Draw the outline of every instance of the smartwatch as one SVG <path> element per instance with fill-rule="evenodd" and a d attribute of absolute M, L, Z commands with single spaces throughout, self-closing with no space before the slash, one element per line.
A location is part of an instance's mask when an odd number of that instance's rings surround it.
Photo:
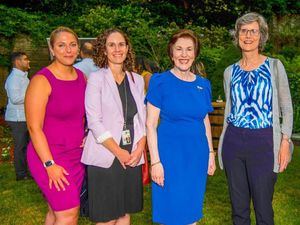
<path fill-rule="evenodd" d="M 55 164 L 56 163 L 52 160 L 49 160 L 43 163 L 43 164 L 45 168 L 49 167 Z"/>

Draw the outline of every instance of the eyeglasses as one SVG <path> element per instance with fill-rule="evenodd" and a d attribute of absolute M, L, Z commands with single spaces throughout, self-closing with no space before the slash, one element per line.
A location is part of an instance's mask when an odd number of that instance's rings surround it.
<path fill-rule="evenodd" d="M 248 34 L 249 31 L 250 36 L 258 36 L 260 33 L 261 32 L 257 29 L 240 29 L 239 31 L 239 35 L 243 36 L 247 36 Z"/>

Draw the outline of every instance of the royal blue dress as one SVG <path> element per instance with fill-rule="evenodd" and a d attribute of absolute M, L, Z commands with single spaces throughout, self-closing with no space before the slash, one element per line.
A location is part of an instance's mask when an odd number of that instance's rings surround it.
<path fill-rule="evenodd" d="M 191 82 L 184 81 L 178 78 L 170 71 L 159 74 L 154 74 L 151 78 L 147 95 L 146 100 L 156 107 L 160 109 L 160 121 L 158 129 L 158 148 L 160 159 L 164 169 L 165 180 L 163 188 L 157 184 L 152 182 L 152 195 L 153 221 L 159 223 L 166 225 L 187 225 L 199 220 L 203 217 L 202 209 L 206 184 L 209 153 L 209 149 L 205 131 L 204 119 L 208 112 L 214 111 L 211 104 L 211 90 L 210 83 L 207 79 L 197 76 L 195 80 Z"/>

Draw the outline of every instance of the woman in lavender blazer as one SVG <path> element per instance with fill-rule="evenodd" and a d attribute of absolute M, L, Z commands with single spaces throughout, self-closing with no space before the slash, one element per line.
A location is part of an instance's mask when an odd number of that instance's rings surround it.
<path fill-rule="evenodd" d="M 145 145 L 145 119 L 144 92 L 144 83 L 142 77 L 132 72 L 134 65 L 134 54 L 128 38 L 122 31 L 115 29 L 109 29 L 99 35 L 94 45 L 94 63 L 101 68 L 90 75 L 87 85 L 85 101 L 87 120 L 89 130 L 82 157 L 82 162 L 88 166 L 89 215 L 90 219 L 97 224 L 130 224 L 130 214 L 137 212 L 142 210 L 143 195 L 141 165 L 144 163 L 143 152 Z"/>

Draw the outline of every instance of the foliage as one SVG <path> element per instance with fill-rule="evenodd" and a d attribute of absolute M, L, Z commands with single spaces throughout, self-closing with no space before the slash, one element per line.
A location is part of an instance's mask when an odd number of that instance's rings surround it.
<path fill-rule="evenodd" d="M 14 43 L 15 37 L 21 34 L 27 36 L 34 41 L 31 43 L 36 47 L 40 46 L 42 42 L 44 42 L 46 37 L 50 35 L 51 30 L 59 26 L 68 26 L 72 28 L 77 27 L 76 23 L 78 16 L 72 14 L 65 16 L 57 16 L 52 14 L 32 13 L 16 8 L 11 8 L 0 4 L 0 12 L 1 10 L 0 19 L 0 66 L 4 66 L 8 67 L 10 64 L 8 57 L 12 50 Z"/>
<path fill-rule="evenodd" d="M 118 27 L 129 35 L 135 51 L 136 55 L 145 57 L 159 65 L 162 70 L 170 68 L 171 64 L 166 49 L 168 41 L 173 32 L 181 28 L 187 28 L 193 30 L 200 36 L 201 44 L 201 51 L 198 59 L 204 62 L 208 76 L 212 84 L 214 101 L 220 94 L 224 98 L 222 82 L 224 69 L 231 64 L 239 59 L 241 53 L 232 45 L 229 29 L 233 27 L 236 18 L 246 12 L 255 11 L 263 14 L 269 20 L 270 38 L 265 50 L 266 54 L 280 58 L 288 71 L 294 105 L 300 105 L 299 94 L 297 87 L 299 87 L 300 53 L 300 18 L 298 14 L 300 5 L 299 1 L 293 0 L 289 1 L 281 0 L 256 0 L 252 1 L 246 0 L 239 0 L 235 1 L 225 0 L 212 1 L 208 0 L 122 0 L 118 1 L 104 0 L 73 0 L 69 1 L 63 0 L 36 0 L 14 1 L 4 0 L 0 6 L 0 66 L 9 66 L 8 56 L 12 49 L 14 38 L 19 34 L 24 34 L 32 38 L 37 46 L 49 35 L 51 30 L 60 25 L 68 26 L 76 30 L 81 37 L 95 37 L 106 28 Z M 295 124 L 300 124 L 298 119 Z M 296 127 L 296 131 L 300 130 Z"/>
<path fill-rule="evenodd" d="M 12 49 L 13 43 L 13 39 L 19 34 L 24 34 L 29 36 L 36 41 L 35 44 L 38 45 L 38 41 L 43 39 L 45 37 L 45 33 L 49 30 L 48 25 L 42 22 L 40 15 L 36 14 L 27 13 L 26 11 L 7 7 L 0 4 L 0 12 L 1 10 L 0 19 L 0 45 L 1 43 L 0 52 L 0 64 L 5 66 L 9 65 L 8 56 Z"/>
<path fill-rule="evenodd" d="M 263 0 L 239 0 L 241 1 L 234 2 L 233 5 L 243 5 L 245 11 L 252 11 L 256 12 L 261 13 L 268 19 L 270 19 L 274 14 L 278 16 L 279 17 L 290 14 L 295 14 L 299 13 L 300 5 L 299 1 L 295 0 L 267 0 L 269 1 Z"/>
<path fill-rule="evenodd" d="M 293 103 L 294 117 L 294 123 L 293 132 L 300 132 L 300 94 L 299 90 L 300 84 L 300 24 L 299 22 L 300 18 L 300 14 L 296 15 L 287 15 L 282 17 L 274 16 L 269 24 L 270 28 L 270 39 L 269 43 L 267 47 L 268 53 L 272 56 L 280 59 L 283 63 L 287 72 L 289 80 L 291 94 Z M 298 0 L 298 8 L 300 4 Z"/>
<path fill-rule="evenodd" d="M 225 48 L 218 47 L 220 48 L 211 49 L 209 48 L 202 52 L 204 62 L 206 67 L 206 71 L 208 75 L 208 79 L 211 81 L 212 87 L 213 100 L 217 99 L 219 95 L 221 96 L 223 100 L 225 100 L 225 96 L 223 86 L 223 75 L 225 68 L 234 63 L 238 61 L 240 57 L 240 51 L 232 44 Z"/>
<path fill-rule="evenodd" d="M 300 53 L 300 16 L 299 14 L 297 15 L 289 15 L 279 18 L 278 18 L 274 16 L 270 22 L 270 36 L 271 52 L 276 53 L 280 52 L 280 54 L 282 54 L 286 57 L 291 58 L 295 56 Z"/>
<path fill-rule="evenodd" d="M 157 26 L 156 23 L 157 18 L 153 18 L 148 10 L 144 10 L 139 7 L 126 5 L 120 8 L 115 9 L 105 6 L 99 6 L 96 8 L 89 11 L 89 13 L 84 15 L 79 18 L 79 29 L 77 29 L 80 36 L 90 36 L 94 37 L 107 28 L 117 27 L 128 33 L 130 37 L 137 55 L 142 55 L 157 63 L 162 70 L 169 68 L 171 63 L 167 55 L 166 47 L 170 37 L 180 27 L 174 22 L 169 24 L 169 26 Z M 213 48 L 218 49 L 222 46 L 226 46 L 230 38 L 228 30 L 226 28 L 217 26 L 212 26 L 208 28 L 188 24 L 184 27 L 186 28 L 194 30 L 200 37 L 202 45 L 208 48 Z M 110 21 L 106 19 L 110 17 Z M 215 51 L 220 52 L 220 49 Z"/>
<path fill-rule="evenodd" d="M 14 37 L 15 35 L 20 33 L 27 34 L 34 38 L 38 39 L 43 38 L 44 31 L 46 31 L 48 26 L 41 21 L 41 17 L 39 14 L 35 14 L 27 13 L 26 11 L 12 8 L 9 8 L 2 5 L 0 5 L 1 14 L 0 15 L 0 21 L 1 25 L 0 28 L 0 35 L 9 38 Z"/>
<path fill-rule="evenodd" d="M 243 0 L 229 1 L 231 0 L 218 0 L 214 1 L 208 0 L 119 0 L 117 1 L 105 0 L 30 0 L 16 1 L 6 0 L 2 0 L 1 3 L 11 7 L 17 7 L 32 12 L 43 12 L 49 14 L 54 14 L 60 16 L 67 16 L 71 14 L 76 15 L 80 15 L 97 6 L 105 6 L 113 8 L 118 8 L 127 5 L 137 6 L 141 8 L 148 9 L 154 17 L 157 15 L 161 15 L 160 25 L 167 25 L 174 22 L 182 27 L 187 23 L 191 23 L 202 26 L 211 24 L 225 26 L 231 26 L 234 22 L 236 18 L 246 12 L 253 11 L 261 13 L 269 19 L 275 14 L 279 17 L 286 15 L 299 13 L 300 5 L 299 1 L 295 0 Z"/>
<path fill-rule="evenodd" d="M 6 126 L 2 126 L 4 125 L 0 124 L 0 151 L 2 160 L 6 160 L 10 159 L 10 152 L 13 142 L 13 140 L 10 134 L 10 129 Z"/>

